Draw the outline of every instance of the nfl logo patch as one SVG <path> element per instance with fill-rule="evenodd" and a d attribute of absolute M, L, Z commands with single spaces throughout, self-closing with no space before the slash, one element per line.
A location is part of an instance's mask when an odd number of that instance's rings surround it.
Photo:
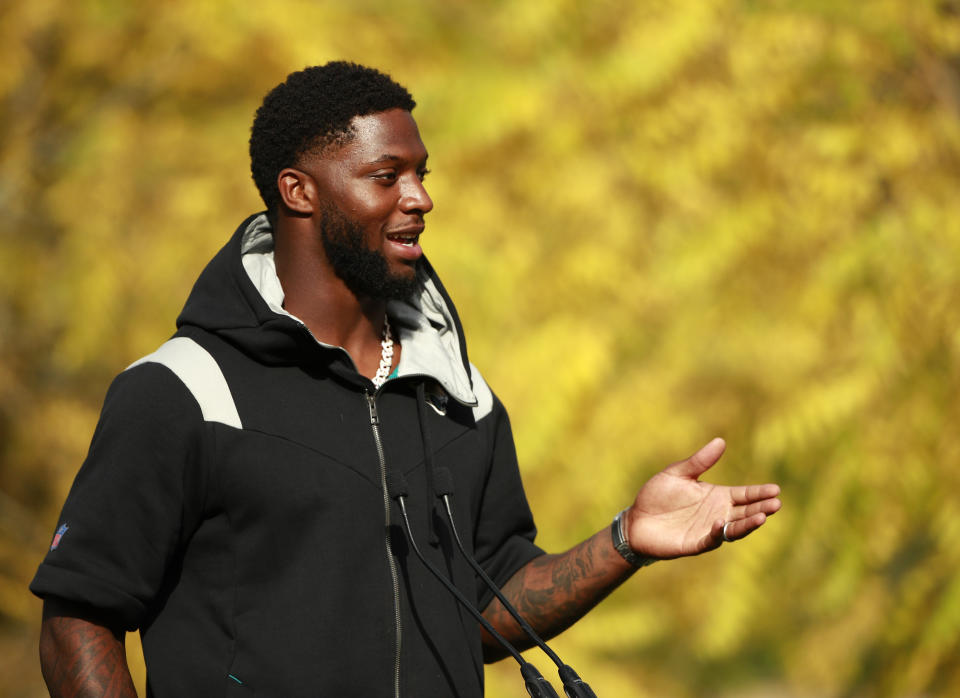
<path fill-rule="evenodd" d="M 64 524 L 57 529 L 50 548 L 51 552 L 52 551 L 57 549 L 63 536 L 68 529 L 68 525 Z"/>

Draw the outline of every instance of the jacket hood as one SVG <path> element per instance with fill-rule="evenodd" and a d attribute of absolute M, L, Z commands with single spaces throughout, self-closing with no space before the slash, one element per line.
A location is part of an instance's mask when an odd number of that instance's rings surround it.
<path fill-rule="evenodd" d="M 199 276 L 177 321 L 178 330 L 195 326 L 218 335 L 264 364 L 273 365 L 304 364 L 318 347 L 344 359 L 352 370 L 353 364 L 345 349 L 316 341 L 304 323 L 283 308 L 284 293 L 276 272 L 272 229 L 264 212 L 247 217 Z M 431 265 L 424 256 L 418 266 L 419 290 L 408 300 L 388 302 L 387 313 L 404 349 L 398 368 L 398 376 L 423 376 L 436 379 L 451 397 L 466 405 L 478 404 L 471 382 L 471 372 L 461 325 L 454 306 Z"/>

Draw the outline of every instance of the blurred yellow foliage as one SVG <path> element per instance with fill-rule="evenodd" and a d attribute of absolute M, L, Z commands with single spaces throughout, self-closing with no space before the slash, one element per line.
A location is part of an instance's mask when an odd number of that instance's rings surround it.
<path fill-rule="evenodd" d="M 436 202 L 423 243 L 456 300 L 469 334 L 471 355 L 510 410 L 528 492 L 547 548 L 564 548 L 607 523 L 649 475 L 720 433 L 730 447 L 710 481 L 780 481 L 786 508 L 752 539 L 710 555 L 646 568 L 555 644 L 601 696 L 928 696 L 960 694 L 960 467 L 960 275 L 960 4 L 954 0 L 878 0 L 867 5 L 816 0 L 536 1 L 516 3 L 457 0 L 251 3 L 13 0 L 0 9 L 0 481 L 0 696 L 43 696 L 35 648 L 40 607 L 25 588 L 46 548 L 60 504 L 83 456 L 111 375 L 164 341 L 197 273 L 243 217 L 261 207 L 248 175 L 246 144 L 253 112 L 266 91 L 293 70 L 339 57 L 381 67 L 411 89 L 433 169 L 427 184 Z M 488 696 L 519 695 L 516 667 L 503 661 L 488 670 Z M 135 676 L 145 681 L 131 642 Z"/>

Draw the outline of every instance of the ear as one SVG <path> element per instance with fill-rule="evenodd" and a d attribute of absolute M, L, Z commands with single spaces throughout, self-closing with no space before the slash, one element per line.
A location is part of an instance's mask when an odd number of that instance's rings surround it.
<path fill-rule="evenodd" d="M 293 168 L 285 168 L 278 173 L 277 184 L 280 196 L 284 205 L 294 213 L 305 215 L 311 215 L 315 210 L 318 199 L 318 187 L 312 176 L 301 170 Z"/>

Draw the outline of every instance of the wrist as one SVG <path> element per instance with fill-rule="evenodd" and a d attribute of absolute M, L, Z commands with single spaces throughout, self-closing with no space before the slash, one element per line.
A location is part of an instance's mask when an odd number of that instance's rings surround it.
<path fill-rule="evenodd" d="M 630 547 L 627 531 L 627 527 L 626 516 L 629 509 L 624 509 L 616 515 L 611 525 L 611 534 L 613 547 L 623 559 L 635 568 L 639 568 L 647 566 L 658 560 L 657 558 L 637 553 Z"/>

